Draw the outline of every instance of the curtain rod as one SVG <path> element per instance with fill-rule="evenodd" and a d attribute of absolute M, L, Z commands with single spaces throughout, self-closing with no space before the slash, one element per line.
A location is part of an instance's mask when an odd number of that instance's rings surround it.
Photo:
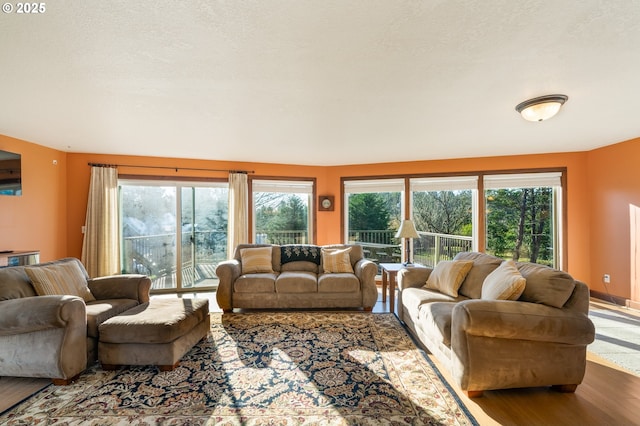
<path fill-rule="evenodd" d="M 248 174 L 252 174 L 256 171 L 237 170 L 225 169 L 212 169 L 198 168 L 180 167 L 158 166 L 145 166 L 137 165 L 115 164 L 93 163 L 89 162 L 88 165 L 94 167 L 110 167 L 114 168 L 121 167 L 142 168 L 157 169 L 165 169 L 174 170 L 177 172 L 180 170 L 201 171 L 218 172 L 241 173 Z"/>

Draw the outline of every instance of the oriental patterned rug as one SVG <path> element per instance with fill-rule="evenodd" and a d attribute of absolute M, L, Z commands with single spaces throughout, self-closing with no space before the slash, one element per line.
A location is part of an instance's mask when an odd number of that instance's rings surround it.
<path fill-rule="evenodd" d="M 349 425 L 353 424 L 472 425 L 477 423 L 427 357 L 416 345 L 393 314 L 326 312 L 212 314 L 212 332 L 184 356 L 176 370 L 160 373 L 156 367 L 127 367 L 114 371 L 103 371 L 98 364 L 85 372 L 74 384 L 67 386 L 51 386 L 0 416 L 0 424 L 16 425 L 20 424 L 173 425 L 305 425 L 310 424 Z"/>

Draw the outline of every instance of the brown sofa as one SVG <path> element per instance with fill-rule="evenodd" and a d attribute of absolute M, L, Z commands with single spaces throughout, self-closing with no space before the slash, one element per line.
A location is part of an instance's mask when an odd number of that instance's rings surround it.
<path fill-rule="evenodd" d="M 451 373 L 456 384 L 470 396 L 480 396 L 484 390 L 526 387 L 551 386 L 561 391 L 573 392 L 583 379 L 586 365 L 586 346 L 594 340 L 595 332 L 593 324 L 588 317 L 589 290 L 586 284 L 575 280 L 567 273 L 538 264 L 515 262 L 507 264 L 501 259 L 483 253 L 465 252 L 457 255 L 454 260 L 458 266 L 471 261 L 471 267 L 466 273 L 461 269 L 445 278 L 462 281 L 446 289 L 434 289 L 434 279 L 427 285 L 430 276 L 435 270 L 431 268 L 406 268 L 398 273 L 398 316 L 419 340 Z M 518 272 L 525 281 L 524 288 L 510 287 L 502 296 L 517 300 L 497 300 L 496 293 L 490 294 L 487 282 L 502 284 L 487 277 L 497 277 L 499 267 L 502 271 L 510 267 Z M 514 278 L 513 282 L 522 284 L 522 280 Z M 447 275 L 440 273 L 439 278 Z"/>
<path fill-rule="evenodd" d="M 364 258 L 362 247 L 358 245 L 329 245 L 325 246 L 305 245 L 285 245 L 243 244 L 236 248 L 233 259 L 220 263 L 215 271 L 220 281 L 216 294 L 218 306 L 226 312 L 231 312 L 234 308 L 249 309 L 333 308 L 363 308 L 370 311 L 376 303 L 378 294 L 375 282 L 377 267 L 374 263 Z M 346 272 L 330 272 L 331 268 L 323 262 L 323 250 L 325 254 L 347 251 L 346 258 Z M 259 268 L 247 269 L 247 255 L 256 248 L 266 250 L 271 261 Z M 243 252 L 246 256 L 243 265 Z"/>
<path fill-rule="evenodd" d="M 102 322 L 140 304 L 149 301 L 150 279 L 142 275 L 120 275 L 90 279 L 82 263 L 73 257 L 33 266 L 17 266 L 0 269 L 0 375 L 5 376 L 52 378 L 55 384 L 67 384 L 97 359 L 98 327 Z M 68 281 L 74 281 L 81 290 L 81 295 L 38 295 L 26 268 L 37 268 L 41 271 L 61 269 L 76 271 Z M 63 280 L 62 285 L 68 284 Z"/>

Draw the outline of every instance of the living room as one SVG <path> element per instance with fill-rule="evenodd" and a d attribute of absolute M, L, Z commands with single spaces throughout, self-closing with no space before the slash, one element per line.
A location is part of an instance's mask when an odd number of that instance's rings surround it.
<path fill-rule="evenodd" d="M 82 252 L 82 228 L 85 218 L 90 176 L 89 163 L 124 164 L 128 165 L 178 168 L 178 172 L 172 171 L 169 176 L 227 179 L 228 172 L 196 172 L 182 169 L 194 168 L 231 170 L 242 169 L 253 170 L 256 176 L 301 177 L 315 178 L 317 194 L 336 194 L 334 211 L 316 212 L 316 244 L 341 243 L 341 177 L 424 175 L 426 171 L 437 174 L 505 170 L 536 170 L 563 167 L 567 169 L 566 206 L 567 224 L 565 245 L 567 272 L 589 284 L 592 293 L 608 300 L 612 295 L 619 304 L 638 308 L 640 285 L 632 278 L 638 259 L 632 249 L 634 227 L 632 207 L 638 205 L 640 190 L 634 183 L 640 178 L 635 162 L 640 155 L 640 138 L 584 152 L 527 155 L 334 166 L 313 166 L 128 156 L 64 152 L 3 135 L 0 139 L 0 149 L 22 154 L 23 167 L 23 195 L 19 197 L 0 197 L 3 220 L 0 226 L 5 248 L 15 250 L 39 250 L 42 262 L 68 256 L 80 257 Z M 118 172 L 154 176 L 167 176 L 167 170 L 121 167 Z M 606 287 L 602 280 L 604 274 L 611 275 L 613 284 Z"/>
<path fill-rule="evenodd" d="M 635 112 L 639 37 L 636 8 L 619 3 L 579 2 L 572 4 L 530 1 L 493 8 L 480 1 L 458 4 L 398 2 L 396 6 L 363 2 L 333 3 L 320 7 L 307 3 L 271 2 L 243 7 L 204 2 L 175 9 L 166 2 L 149 14 L 150 4 L 89 6 L 72 1 L 63 8 L 46 2 L 46 13 L 21 16 L 5 10 L 2 20 L 11 36 L 0 43 L 6 77 L 0 83 L 5 101 L 0 108 L 0 150 L 21 155 L 22 195 L 0 197 L 0 250 L 39 250 L 41 262 L 81 255 L 92 164 L 118 165 L 118 175 L 156 179 L 228 182 L 229 171 L 250 170 L 249 179 L 305 179 L 314 182 L 311 217 L 314 245 L 346 243 L 344 181 L 356 179 L 404 179 L 408 183 L 411 178 L 558 171 L 562 173 L 562 207 L 559 267 L 588 285 L 592 296 L 625 308 L 640 309 L 640 169 L 640 131 Z M 566 93 L 569 99 L 556 116 L 537 124 L 523 120 L 514 107 L 523 100 L 552 93 Z M 320 211 L 316 201 L 325 194 L 334 198 L 332 209 Z M 499 403 L 509 407 L 509 395 Z M 546 395 L 535 401 L 547 403 Z"/>

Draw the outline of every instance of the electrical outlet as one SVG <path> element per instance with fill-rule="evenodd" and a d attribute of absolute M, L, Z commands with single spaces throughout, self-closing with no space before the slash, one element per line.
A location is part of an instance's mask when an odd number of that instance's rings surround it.
<path fill-rule="evenodd" d="M 608 284 L 609 282 L 610 284 L 610 275 L 608 274 L 604 274 L 603 277 L 603 282 Z"/>

